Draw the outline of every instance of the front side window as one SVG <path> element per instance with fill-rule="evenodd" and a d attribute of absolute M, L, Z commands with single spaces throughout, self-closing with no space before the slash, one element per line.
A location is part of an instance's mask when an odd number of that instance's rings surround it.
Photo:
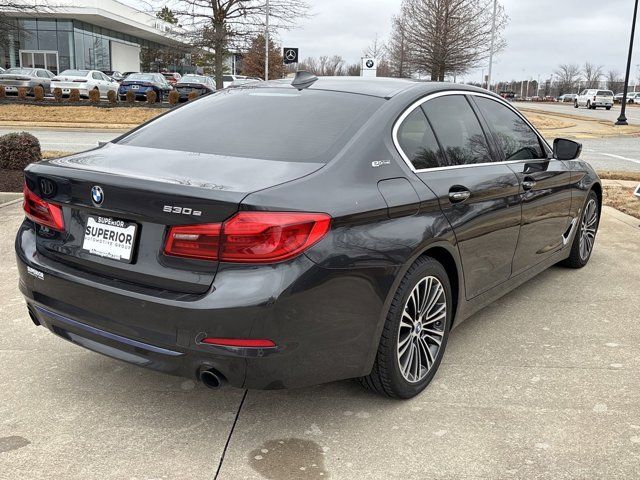
<path fill-rule="evenodd" d="M 443 166 L 441 153 L 436 139 L 422 109 L 418 107 L 409 114 L 405 119 L 400 126 L 397 133 L 397 140 L 403 152 L 417 170 L 432 168 Z"/>
<path fill-rule="evenodd" d="M 519 116 L 507 107 L 494 100 L 483 97 L 474 97 L 474 99 L 491 130 L 507 161 L 515 160 L 538 159 L 546 157 L 545 153 L 542 148 L 538 137 L 531 127 Z"/>
<path fill-rule="evenodd" d="M 461 95 L 447 95 L 430 100 L 423 104 L 422 107 L 444 151 L 445 156 L 443 160 L 447 166 L 465 165 L 492 162 L 491 153 L 484 133 L 476 116 L 466 98 Z"/>

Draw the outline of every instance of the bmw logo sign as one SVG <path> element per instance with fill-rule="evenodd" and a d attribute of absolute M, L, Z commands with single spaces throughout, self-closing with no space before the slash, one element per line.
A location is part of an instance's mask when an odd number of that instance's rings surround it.
<path fill-rule="evenodd" d="M 91 198 L 94 204 L 99 205 L 103 204 L 104 197 L 104 193 L 101 187 L 99 186 L 93 186 L 91 190 Z"/>
<path fill-rule="evenodd" d="M 369 68 L 373 68 L 374 66 L 374 61 L 370 59 L 369 58 L 366 62 L 366 67 Z"/>

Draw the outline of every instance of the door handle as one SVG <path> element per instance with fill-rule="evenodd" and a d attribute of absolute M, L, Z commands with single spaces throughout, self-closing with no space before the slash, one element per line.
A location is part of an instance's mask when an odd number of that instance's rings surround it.
<path fill-rule="evenodd" d="M 459 203 L 463 202 L 468 199 L 471 195 L 471 191 L 464 189 L 466 190 L 450 190 L 449 193 L 449 199 L 451 203 Z"/>
<path fill-rule="evenodd" d="M 533 178 L 529 177 L 525 177 L 522 182 L 522 184 L 523 190 L 527 191 L 531 190 L 535 187 L 536 183 L 536 182 Z"/>

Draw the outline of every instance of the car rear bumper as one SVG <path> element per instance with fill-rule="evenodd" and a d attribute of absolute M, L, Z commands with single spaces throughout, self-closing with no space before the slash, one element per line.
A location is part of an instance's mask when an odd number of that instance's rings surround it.
<path fill-rule="evenodd" d="M 45 326 L 58 336 L 91 350 L 138 365 L 180 376 L 195 378 L 202 369 L 216 369 L 232 386 L 248 388 L 285 388 L 308 385 L 365 375 L 370 371 L 383 302 L 379 288 L 366 280 L 369 273 L 372 281 L 380 272 L 345 271 L 337 272 L 320 267 L 303 255 L 289 262 L 261 267 L 221 267 L 209 292 L 203 295 L 163 293 L 103 278 L 89 272 L 81 272 L 42 255 L 35 247 L 35 234 L 30 221 L 25 221 L 18 233 L 16 249 L 21 291 L 26 298 L 31 315 L 35 322 Z M 275 348 L 239 348 L 208 345 L 199 341 L 204 337 L 271 339 L 276 344 Z"/>

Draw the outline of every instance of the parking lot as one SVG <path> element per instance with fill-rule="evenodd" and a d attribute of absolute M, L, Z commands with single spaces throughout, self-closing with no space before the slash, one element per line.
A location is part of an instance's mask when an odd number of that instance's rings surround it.
<path fill-rule="evenodd" d="M 606 207 L 593 259 L 585 269 L 575 271 L 554 267 L 485 309 L 454 330 L 442 366 L 430 388 L 412 401 L 387 400 L 365 391 L 353 380 L 288 391 L 245 391 L 229 388 L 211 392 L 193 381 L 154 373 L 79 348 L 32 324 L 17 286 L 17 272 L 12 250 L 15 231 L 24 216 L 18 203 L 0 208 L 0 318 L 0 357 L 3 367 L 0 374 L 0 478 L 161 479 L 220 479 L 357 478 L 523 479 L 634 478 L 640 477 L 640 331 L 637 320 L 640 249 L 638 221 Z"/>

